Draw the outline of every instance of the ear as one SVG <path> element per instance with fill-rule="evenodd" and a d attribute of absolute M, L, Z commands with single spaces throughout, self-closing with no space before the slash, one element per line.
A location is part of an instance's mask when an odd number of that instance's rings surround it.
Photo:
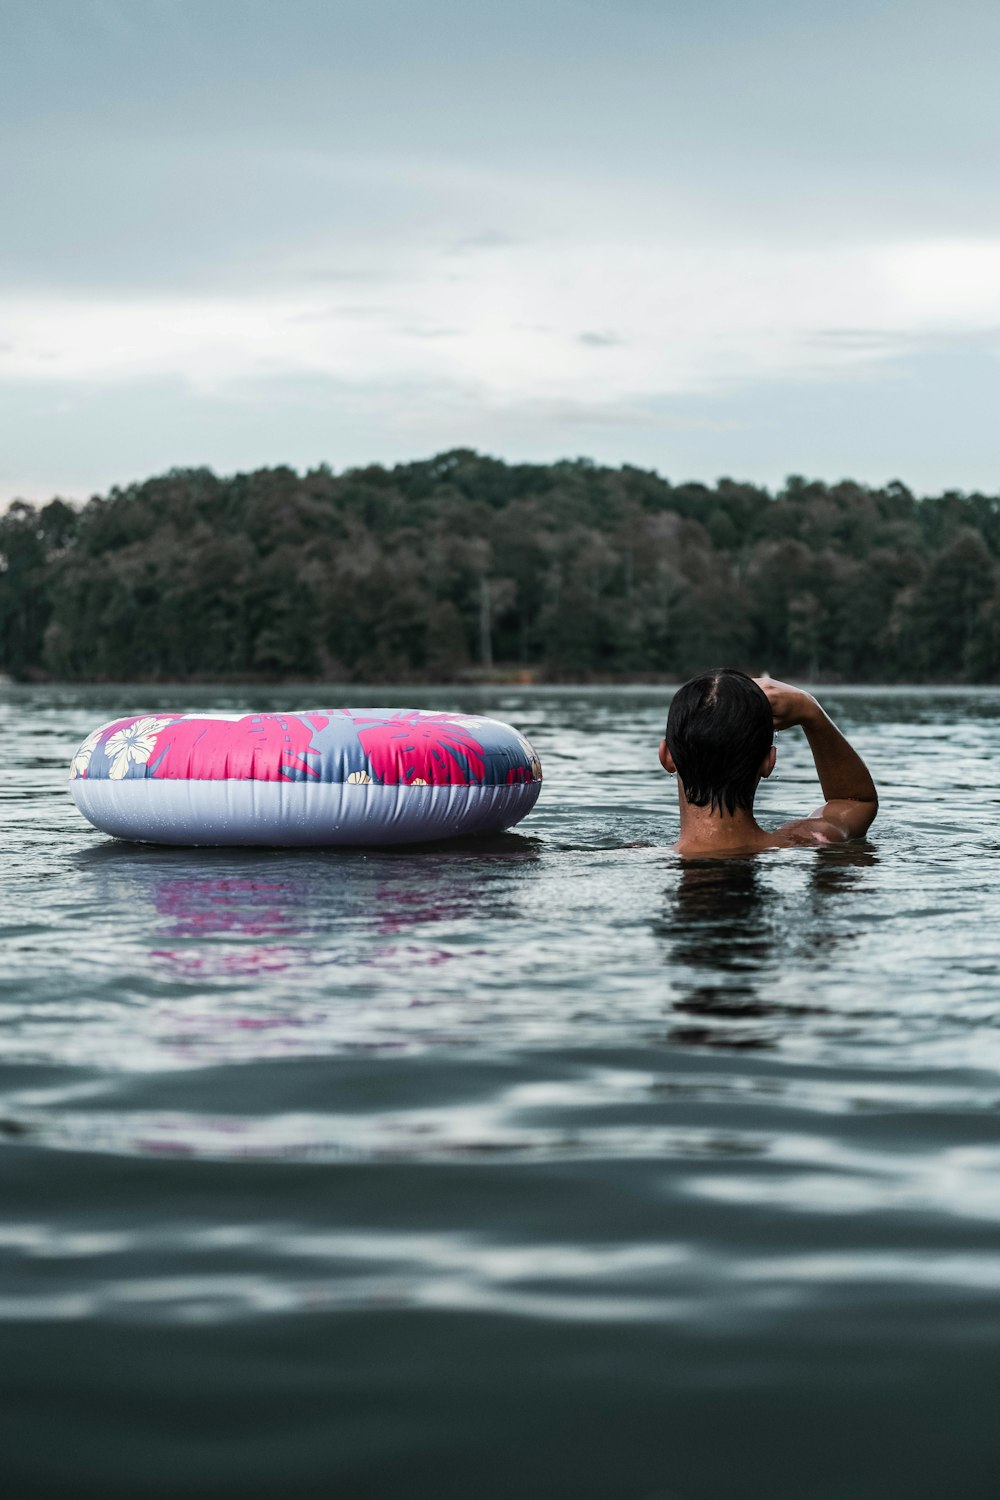
<path fill-rule="evenodd" d="M 776 760 L 776 746 L 772 745 L 761 765 L 760 772 L 761 779 L 766 779 L 772 774 Z"/>
<path fill-rule="evenodd" d="M 664 770 L 671 774 L 677 774 L 677 769 L 672 756 L 668 748 L 665 740 L 661 740 L 659 748 L 659 761 Z"/>

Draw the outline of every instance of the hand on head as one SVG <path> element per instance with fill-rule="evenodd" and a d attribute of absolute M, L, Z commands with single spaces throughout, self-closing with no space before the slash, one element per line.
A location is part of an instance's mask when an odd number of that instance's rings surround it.
<path fill-rule="evenodd" d="M 820 709 L 817 701 L 808 692 L 765 675 L 753 679 L 768 698 L 771 707 L 775 730 L 780 731 L 802 723 Z"/>

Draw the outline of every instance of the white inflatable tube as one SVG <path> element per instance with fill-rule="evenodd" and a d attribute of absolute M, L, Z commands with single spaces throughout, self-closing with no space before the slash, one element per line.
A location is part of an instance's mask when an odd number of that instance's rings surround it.
<path fill-rule="evenodd" d="M 98 829 L 122 839 L 177 845 L 349 845 L 398 844 L 493 832 L 514 826 L 533 808 L 541 786 L 541 766 L 529 743 L 512 727 L 490 718 L 413 710 L 343 709 L 281 714 L 134 716 L 103 725 L 83 742 L 71 765 L 70 791 L 78 808 Z"/>

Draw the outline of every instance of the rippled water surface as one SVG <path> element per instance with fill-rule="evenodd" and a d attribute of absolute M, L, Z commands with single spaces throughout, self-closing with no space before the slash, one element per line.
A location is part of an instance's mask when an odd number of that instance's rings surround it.
<path fill-rule="evenodd" d="M 823 700 L 869 761 L 884 801 L 871 841 L 836 849 L 779 851 L 750 860 L 682 865 L 669 850 L 677 826 L 672 787 L 655 763 L 665 704 L 655 690 L 412 690 L 378 700 L 490 713 L 516 723 L 538 748 L 547 777 L 537 809 L 518 831 L 489 840 L 394 851 L 183 851 L 120 845 L 90 829 L 67 798 L 64 769 L 75 746 L 95 725 L 126 711 L 361 704 L 368 695 L 157 689 L 0 688 L 0 794 L 4 835 L 0 988 L 0 1466 L 9 1496 L 58 1495 L 630 1500 L 873 1500 L 997 1494 L 1000 1303 L 1000 899 L 1000 691 L 830 691 Z M 762 792 L 762 822 L 809 812 L 820 800 L 803 739 L 782 735 L 777 776 Z"/>

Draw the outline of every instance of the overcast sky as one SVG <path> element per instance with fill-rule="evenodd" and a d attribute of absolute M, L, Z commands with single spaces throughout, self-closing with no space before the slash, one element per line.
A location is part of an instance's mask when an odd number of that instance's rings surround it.
<path fill-rule="evenodd" d="M 0 500 L 86 494 L 172 467 L 207 463 L 222 473 L 269 464 L 394 462 L 464 445 L 514 460 L 582 456 L 655 468 L 673 479 L 728 475 L 776 484 L 788 473 L 999 491 L 1000 112 L 995 101 L 1000 9 L 994 0 L 839 0 L 389 0 L 0 0 Z"/>

